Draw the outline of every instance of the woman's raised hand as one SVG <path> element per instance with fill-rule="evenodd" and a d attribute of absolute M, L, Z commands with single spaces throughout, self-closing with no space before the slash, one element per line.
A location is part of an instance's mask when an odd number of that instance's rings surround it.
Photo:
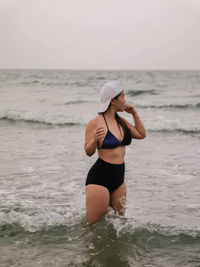
<path fill-rule="evenodd" d="M 93 133 L 93 138 L 95 142 L 97 142 L 102 138 L 104 137 L 105 133 L 105 131 L 103 127 L 98 127 L 100 128 L 96 128 Z"/>
<path fill-rule="evenodd" d="M 125 108 L 124 110 L 128 113 L 129 113 L 133 114 L 135 111 L 134 107 L 131 105 L 127 104 L 126 103 Z"/>

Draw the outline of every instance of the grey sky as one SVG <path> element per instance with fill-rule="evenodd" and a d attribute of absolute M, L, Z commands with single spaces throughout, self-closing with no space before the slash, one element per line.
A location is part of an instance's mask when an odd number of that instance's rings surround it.
<path fill-rule="evenodd" d="M 36 68 L 81 69 L 200 69 L 200 0 L 77 0 L 0 0 L 0 68 Z"/>

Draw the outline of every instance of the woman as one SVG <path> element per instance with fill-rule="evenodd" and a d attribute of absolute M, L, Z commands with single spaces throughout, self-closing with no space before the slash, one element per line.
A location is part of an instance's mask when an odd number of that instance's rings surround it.
<path fill-rule="evenodd" d="M 86 212 L 87 222 L 90 224 L 97 222 L 107 211 L 110 205 L 118 214 L 123 215 L 125 210 L 126 194 L 126 185 L 124 181 L 124 177 L 125 167 L 124 162 L 125 150 L 125 146 L 131 143 L 132 138 L 139 139 L 143 139 L 146 135 L 144 126 L 133 106 L 126 104 L 124 93 L 119 81 L 110 81 L 104 85 L 101 91 L 101 111 L 98 116 L 91 120 L 86 127 L 84 148 L 87 155 L 91 156 L 95 153 L 97 148 L 98 154 L 98 158 L 97 160 L 88 173 L 86 181 Z M 135 124 L 134 126 L 126 120 L 118 115 L 117 112 L 122 112 L 125 111 L 133 116 Z"/>

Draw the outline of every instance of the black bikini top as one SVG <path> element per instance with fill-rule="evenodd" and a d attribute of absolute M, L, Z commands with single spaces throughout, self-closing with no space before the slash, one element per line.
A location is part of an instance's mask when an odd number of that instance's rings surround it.
<path fill-rule="evenodd" d="M 102 146 L 103 147 L 97 149 L 111 149 L 115 148 L 119 146 L 125 146 L 131 144 L 132 138 L 131 132 L 129 128 L 125 126 L 124 137 L 121 143 L 120 140 L 111 133 L 108 127 L 108 125 L 105 117 L 103 113 L 103 115 L 104 119 L 108 130 L 106 135 L 103 141 Z"/>

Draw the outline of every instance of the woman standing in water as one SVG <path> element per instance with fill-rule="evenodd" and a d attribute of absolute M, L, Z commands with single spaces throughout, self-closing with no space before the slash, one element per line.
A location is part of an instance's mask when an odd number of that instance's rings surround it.
<path fill-rule="evenodd" d="M 101 91 L 101 111 L 98 116 L 91 120 L 89 122 L 86 128 L 85 137 L 85 143 L 84 148 L 87 155 L 91 156 L 95 153 L 97 148 L 98 154 L 98 159 L 88 172 L 86 183 L 86 212 L 87 222 L 90 224 L 97 222 L 107 211 L 110 205 L 118 214 L 123 215 L 125 211 L 126 195 L 126 185 L 124 181 L 125 166 L 124 162 L 125 150 L 125 146 L 131 144 L 132 138 L 138 139 L 142 139 L 146 137 L 145 129 L 142 122 L 133 106 L 126 104 L 123 88 L 121 86 L 119 81 L 110 81 L 104 85 Z M 131 124 L 125 119 L 119 116 L 116 112 L 122 112 L 124 111 L 132 115 L 135 125 Z"/>

